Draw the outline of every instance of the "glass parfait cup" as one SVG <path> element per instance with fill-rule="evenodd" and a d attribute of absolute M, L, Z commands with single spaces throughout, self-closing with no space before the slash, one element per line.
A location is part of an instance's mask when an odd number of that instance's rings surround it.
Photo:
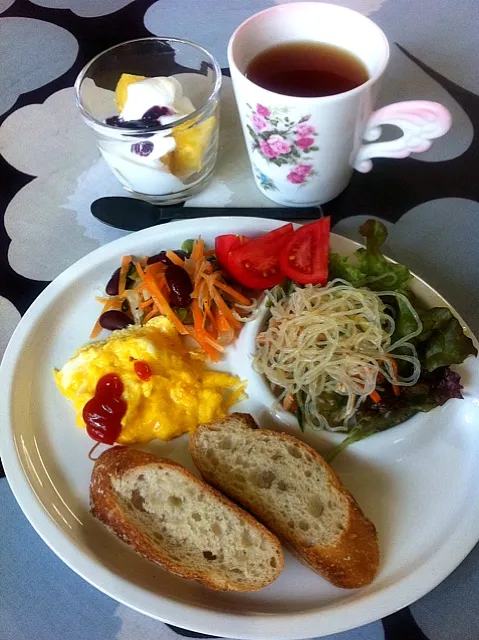
<path fill-rule="evenodd" d="M 219 94 L 221 86 L 221 71 L 214 57 L 200 46 L 188 41 L 175 38 L 152 37 L 124 42 L 97 55 L 81 71 L 75 83 L 75 100 L 83 119 L 93 130 L 101 153 L 111 169 L 126 190 L 155 204 L 169 205 L 181 202 L 202 190 L 212 177 L 217 156 L 219 124 Z M 155 77 L 174 78 L 180 82 L 184 96 L 192 102 L 193 110 L 186 114 L 176 113 L 161 104 L 144 104 L 145 114 L 134 120 L 123 120 L 119 113 L 119 102 L 122 109 L 128 96 L 128 86 L 138 81 Z M 122 84 L 116 88 L 123 75 Z"/>

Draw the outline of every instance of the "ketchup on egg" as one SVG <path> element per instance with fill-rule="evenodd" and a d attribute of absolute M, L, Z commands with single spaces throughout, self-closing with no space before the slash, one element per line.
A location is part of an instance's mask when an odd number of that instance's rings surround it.
<path fill-rule="evenodd" d="M 147 381 L 151 379 L 152 375 L 152 371 L 148 363 L 144 361 L 139 360 L 134 362 L 134 368 L 135 372 L 139 379 L 143 381 Z"/>
<path fill-rule="evenodd" d="M 119 436 L 122 428 L 121 421 L 127 410 L 127 402 L 121 397 L 124 387 L 120 377 L 115 374 L 111 373 L 101 377 L 96 386 L 95 396 L 86 403 L 83 409 L 83 419 L 86 425 L 87 432 L 91 438 L 99 442 L 110 445 L 115 443 Z"/>

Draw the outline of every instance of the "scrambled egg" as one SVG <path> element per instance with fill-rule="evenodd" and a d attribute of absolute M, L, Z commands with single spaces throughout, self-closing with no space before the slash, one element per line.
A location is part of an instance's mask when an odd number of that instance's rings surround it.
<path fill-rule="evenodd" d="M 63 394 L 73 401 L 79 426 L 85 428 L 82 412 L 84 406 L 94 395 L 98 379 L 109 373 L 116 373 L 121 379 L 124 386 L 122 397 L 127 403 L 127 411 L 122 421 L 122 432 L 117 442 L 123 444 L 142 443 L 155 439 L 168 440 L 187 432 L 193 431 L 199 423 L 212 421 L 225 416 L 229 407 L 242 398 L 246 397 L 244 391 L 246 384 L 237 377 L 226 373 L 207 370 L 201 356 L 189 351 L 169 320 L 163 316 L 151 320 L 143 327 L 133 327 L 114 332 L 107 340 L 92 343 L 81 347 L 62 369 L 54 372 L 56 383 Z M 153 372 L 148 381 L 141 381 L 134 369 L 135 360 L 147 362 Z"/>

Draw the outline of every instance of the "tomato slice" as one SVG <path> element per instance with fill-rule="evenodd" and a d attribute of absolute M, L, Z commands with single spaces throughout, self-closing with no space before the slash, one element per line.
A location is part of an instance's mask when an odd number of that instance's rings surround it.
<path fill-rule="evenodd" d="M 282 272 L 291 279 L 301 284 L 326 284 L 328 277 L 328 258 L 330 223 L 329 215 L 317 221 L 303 226 L 297 229 L 282 250 L 279 260 L 279 264 Z"/>
<path fill-rule="evenodd" d="M 217 236 L 215 240 L 215 250 L 216 258 L 224 268 L 227 268 L 229 255 L 230 251 L 237 248 L 250 241 L 245 235 L 225 234 L 226 235 Z"/>
<path fill-rule="evenodd" d="M 228 270 L 235 280 L 246 287 L 253 289 L 266 289 L 276 285 L 284 279 L 285 274 L 281 272 L 279 264 L 279 256 L 283 247 L 294 234 L 293 225 L 289 223 L 279 228 L 230 251 L 228 262 Z"/>

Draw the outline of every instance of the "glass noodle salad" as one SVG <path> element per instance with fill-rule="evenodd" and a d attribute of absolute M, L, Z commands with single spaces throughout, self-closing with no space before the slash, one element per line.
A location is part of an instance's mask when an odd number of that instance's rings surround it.
<path fill-rule="evenodd" d="M 396 292 L 375 293 L 364 288 L 358 289 L 342 279 L 335 279 L 323 287 L 293 285 L 288 295 L 275 301 L 275 291 L 270 293 L 271 315 L 267 329 L 260 335 L 254 365 L 256 370 L 266 375 L 271 382 L 283 389 L 279 397 L 287 407 L 295 402 L 301 406 L 301 416 L 306 423 L 321 429 L 343 430 L 359 405 L 367 396 L 379 402 L 380 397 L 376 389 L 379 381 L 387 380 L 399 396 L 399 386 L 410 386 L 416 383 L 420 374 L 420 363 L 413 345 L 408 341 L 420 333 L 422 326 L 417 314 L 405 296 Z M 417 318 L 417 326 L 413 332 L 394 342 L 395 322 L 383 298 L 399 296 Z M 400 376 L 397 361 L 407 362 L 412 366 L 410 375 Z M 331 392 L 340 396 L 333 404 L 329 399 Z M 408 353 L 394 352 L 399 347 L 407 348 Z"/>
<path fill-rule="evenodd" d="M 450 370 L 449 365 L 461 363 L 469 354 L 478 355 L 472 342 L 448 308 L 421 309 L 407 285 L 411 275 L 407 268 L 384 258 L 380 249 L 388 234 L 383 224 L 375 220 L 369 220 L 359 228 L 368 246 L 358 251 L 352 261 L 336 254 L 329 254 L 329 280 L 325 286 L 293 283 L 278 285 L 267 293 L 270 314 L 266 328 L 259 334 L 253 368 L 268 379 L 284 408 L 296 414 L 300 427 L 345 432 L 348 436 L 331 452 L 330 459 L 350 443 L 400 423 L 419 411 L 428 411 L 452 398 L 462 398 L 459 374 Z"/>

